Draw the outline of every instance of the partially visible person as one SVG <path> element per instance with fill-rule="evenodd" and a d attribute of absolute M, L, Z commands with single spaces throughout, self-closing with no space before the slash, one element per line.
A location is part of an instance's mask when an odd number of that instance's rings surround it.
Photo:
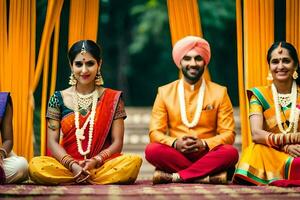
<path fill-rule="evenodd" d="M 178 41 L 174 46 L 173 51 L 173 59 L 176 65 L 182 73 L 182 78 L 173 82 L 158 88 L 158 92 L 153 106 L 149 134 L 151 143 L 146 148 L 145 152 L 146 158 L 150 163 L 156 167 L 153 177 L 153 184 L 157 184 L 177 182 L 225 183 L 232 177 L 227 175 L 227 170 L 232 175 L 235 165 L 238 160 L 238 152 L 232 145 L 235 138 L 233 111 L 232 105 L 226 88 L 210 81 L 204 79 L 203 74 L 205 68 L 209 63 L 211 55 L 209 43 L 202 38 L 193 36 L 187 36 Z"/>
<path fill-rule="evenodd" d="M 258 185 L 295 186 L 300 186 L 300 154 L 299 111 L 296 107 L 300 105 L 300 96 L 299 61 L 297 52 L 292 44 L 283 41 L 273 43 L 269 49 L 267 55 L 267 61 L 269 65 L 270 75 L 272 79 L 272 84 L 265 86 L 253 88 L 247 91 L 249 103 L 249 111 L 250 125 L 252 137 L 252 143 L 245 150 L 242 155 L 234 175 L 234 182 L 241 184 Z"/>
<path fill-rule="evenodd" d="M 4 92 L 0 92 L 0 119 L 1 135 L 2 145 L 0 148 L 0 184 L 13 183 L 19 183 L 26 180 L 28 177 L 28 164 L 27 160 L 23 157 L 19 157 L 12 151 L 13 145 L 13 128 L 12 124 L 13 112 L 12 99 L 11 101 L 10 93 Z"/>
<path fill-rule="evenodd" d="M 130 184 L 134 183 L 138 175 L 142 160 L 139 156 L 122 154 L 124 131 L 124 120 L 126 116 L 124 105 L 122 98 L 122 92 L 103 87 L 103 80 L 100 71 L 102 62 L 101 51 L 100 47 L 94 42 L 90 40 L 80 40 L 72 45 L 69 51 L 68 56 L 72 72 L 70 78 L 70 83 L 71 87 L 61 91 L 56 91 L 49 100 L 46 119 L 48 124 L 47 135 L 47 141 L 52 157 L 46 156 L 35 157 L 30 162 L 29 167 L 30 177 L 35 183 L 48 185 L 65 184 Z"/>

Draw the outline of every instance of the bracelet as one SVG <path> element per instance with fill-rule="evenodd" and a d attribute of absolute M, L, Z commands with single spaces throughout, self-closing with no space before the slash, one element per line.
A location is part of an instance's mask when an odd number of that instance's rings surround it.
<path fill-rule="evenodd" d="M 202 148 L 203 146 L 206 150 L 207 148 L 207 143 L 202 139 L 200 139 L 202 143 Z"/>
<path fill-rule="evenodd" d="M 68 169 L 72 171 L 72 165 L 77 162 L 68 154 L 67 154 L 65 155 L 61 158 L 60 163 Z"/>
<path fill-rule="evenodd" d="M 175 139 L 172 145 L 173 148 L 176 149 L 177 149 L 177 139 Z"/>
<path fill-rule="evenodd" d="M 100 155 L 103 160 L 103 162 L 111 156 L 111 153 L 109 149 L 106 149 L 102 151 L 99 153 L 99 157 Z"/>
<path fill-rule="evenodd" d="M 5 157 L 6 159 L 8 155 L 6 150 L 2 147 L 0 149 L 0 153 L 2 156 L 4 160 Z"/>
<path fill-rule="evenodd" d="M 93 159 L 95 159 L 97 161 L 97 165 L 95 166 L 99 166 L 102 165 L 104 160 L 103 159 L 101 155 L 96 155 L 98 156 L 94 156 Z"/>
<path fill-rule="evenodd" d="M 287 153 L 288 153 L 288 147 L 291 145 L 285 145 L 283 148 L 284 152 Z"/>
<path fill-rule="evenodd" d="M 267 133 L 269 134 L 266 134 L 265 138 L 265 142 L 267 146 L 271 147 L 270 140 L 269 142 L 269 137 L 271 134 L 272 133 Z"/>

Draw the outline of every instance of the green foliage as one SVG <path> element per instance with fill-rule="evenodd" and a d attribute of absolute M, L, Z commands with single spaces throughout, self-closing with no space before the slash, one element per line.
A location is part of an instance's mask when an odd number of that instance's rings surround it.
<path fill-rule="evenodd" d="M 213 81 L 214 81 L 222 85 L 227 86 L 229 95 L 232 101 L 233 105 L 238 106 L 238 91 L 237 68 L 236 31 L 235 3 L 235 1 L 231 0 L 199 0 L 198 2 L 200 11 L 201 21 L 202 28 L 204 37 L 210 43 L 212 56 L 211 61 L 209 65 L 209 70 Z"/>
<path fill-rule="evenodd" d="M 135 106 L 152 106 L 156 93 L 158 87 L 174 80 L 178 78 L 178 71 L 172 60 L 171 51 L 172 51 L 169 27 L 167 5 L 166 0 L 133 0 L 129 1 L 109 0 L 101 0 L 100 5 L 100 15 L 98 37 L 98 42 L 103 48 L 103 64 L 102 71 L 106 87 L 124 91 L 124 96 L 126 105 Z M 238 103 L 237 84 L 236 43 L 235 14 L 235 1 L 229 0 L 199 0 L 199 4 L 202 27 L 204 38 L 208 40 L 211 46 L 212 52 L 212 58 L 209 68 L 213 81 L 221 84 L 227 86 L 234 105 Z M 68 87 L 68 77 L 70 73 L 67 60 L 68 22 L 70 1 L 66 0 L 63 7 L 61 15 L 61 28 L 59 54 L 59 63 L 57 81 L 57 89 L 59 90 Z M 38 26 L 37 35 L 40 36 L 44 21 L 46 10 L 47 0 L 38 1 L 37 15 Z M 36 46 L 39 47 L 39 39 Z"/>
<path fill-rule="evenodd" d="M 100 31 L 101 44 L 103 44 L 104 54 L 104 63 L 103 72 L 107 87 L 111 87 L 123 90 L 125 99 L 126 105 L 137 106 L 152 106 L 158 86 L 165 84 L 176 79 L 178 74 L 177 69 L 172 61 L 171 54 L 171 44 L 166 3 L 164 0 L 149 0 L 151 1 L 141 0 L 131 1 L 131 3 L 117 1 L 111 0 L 103 6 L 101 12 L 105 17 L 105 21 L 101 20 L 100 27 L 104 27 Z M 116 3 L 119 7 L 115 7 Z"/>

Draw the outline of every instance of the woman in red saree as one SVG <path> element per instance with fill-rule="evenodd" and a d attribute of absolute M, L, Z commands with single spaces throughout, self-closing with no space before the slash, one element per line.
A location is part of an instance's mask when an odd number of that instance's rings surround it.
<path fill-rule="evenodd" d="M 41 184 L 78 184 L 82 183 L 101 184 L 111 184 L 118 183 L 127 184 L 134 183 L 137 177 L 142 162 L 141 158 L 135 155 L 127 155 L 121 154 L 123 144 L 125 111 L 124 107 L 124 103 L 121 97 L 122 93 L 111 89 L 102 87 L 103 81 L 100 71 L 102 60 L 100 47 L 92 41 L 88 40 L 82 40 L 75 43 L 70 49 L 68 54 L 72 73 L 70 77 L 70 87 L 62 91 L 56 91 L 49 101 L 47 113 L 48 131 L 47 135 L 48 147 L 53 157 L 45 156 L 36 157 L 31 160 L 29 166 L 29 171 L 31 179 L 35 182 Z"/>

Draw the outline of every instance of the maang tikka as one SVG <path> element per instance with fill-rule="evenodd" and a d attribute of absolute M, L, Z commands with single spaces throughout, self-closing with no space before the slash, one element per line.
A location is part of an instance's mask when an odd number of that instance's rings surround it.
<path fill-rule="evenodd" d="M 80 54 L 81 52 L 82 56 L 84 54 L 87 52 L 83 41 L 82 45 Z"/>

